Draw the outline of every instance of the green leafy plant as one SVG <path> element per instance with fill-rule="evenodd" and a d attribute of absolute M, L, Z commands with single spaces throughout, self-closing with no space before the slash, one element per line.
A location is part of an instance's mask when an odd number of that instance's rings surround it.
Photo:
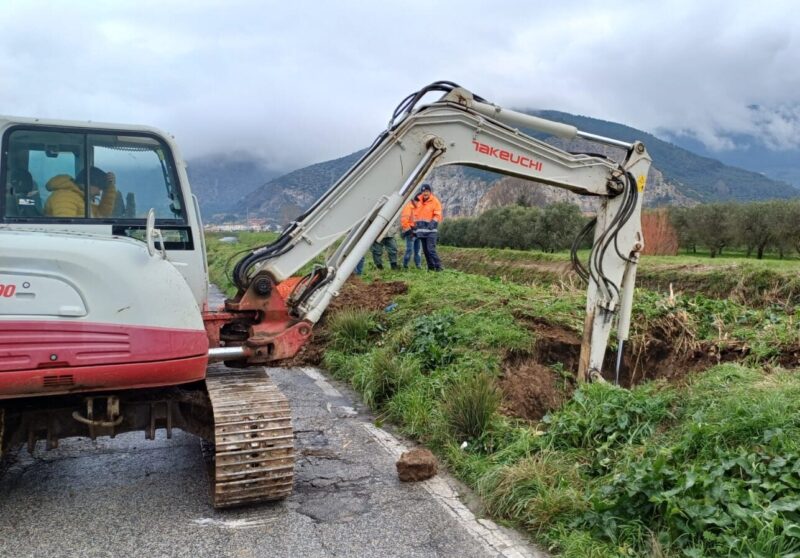
<path fill-rule="evenodd" d="M 455 313 L 448 311 L 418 317 L 412 323 L 413 338 L 407 347 L 403 351 L 418 358 L 423 370 L 429 370 L 447 365 L 453 361 L 455 357 L 452 346 L 459 341 L 458 336 L 453 331 L 455 320 Z"/>

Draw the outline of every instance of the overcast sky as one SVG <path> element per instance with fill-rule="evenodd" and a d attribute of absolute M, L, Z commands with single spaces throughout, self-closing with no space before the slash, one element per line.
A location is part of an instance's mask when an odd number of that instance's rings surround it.
<path fill-rule="evenodd" d="M 261 155 L 276 169 L 287 170 L 350 153 L 369 144 L 386 123 L 393 108 L 405 95 L 437 79 L 453 80 L 495 103 L 510 107 L 560 110 L 619 122 L 653 132 L 666 131 L 693 135 L 714 149 L 730 149 L 731 133 L 759 133 L 772 148 L 798 147 L 800 140 L 800 24 L 794 2 L 604 0 L 596 2 L 546 1 L 279 1 L 139 0 L 135 2 L 0 0 L 0 114 L 77 119 L 155 125 L 174 134 L 187 157 L 239 150 Z"/>

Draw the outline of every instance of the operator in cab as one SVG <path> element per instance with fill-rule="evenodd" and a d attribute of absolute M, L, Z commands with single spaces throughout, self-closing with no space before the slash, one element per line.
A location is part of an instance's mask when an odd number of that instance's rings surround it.
<path fill-rule="evenodd" d="M 75 180 L 65 174 L 55 176 L 47 182 L 46 189 L 51 193 L 46 202 L 44 210 L 45 215 L 55 217 L 86 217 L 85 193 L 88 189 L 90 198 L 89 209 L 91 218 L 106 218 L 112 215 L 117 196 L 115 175 L 111 172 L 107 173 L 93 166 L 89 168 L 88 178 L 85 170 L 80 171 Z M 93 202 L 99 195 L 100 199 L 98 203 Z"/>

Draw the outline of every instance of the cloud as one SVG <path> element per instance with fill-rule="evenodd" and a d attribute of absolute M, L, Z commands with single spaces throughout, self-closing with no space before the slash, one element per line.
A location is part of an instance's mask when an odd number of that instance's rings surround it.
<path fill-rule="evenodd" d="M 504 106 L 561 110 L 617 121 L 645 129 L 691 134 L 716 150 L 731 148 L 734 134 L 758 134 L 772 149 L 798 146 L 798 93 L 800 89 L 800 26 L 794 25 L 794 6 L 788 2 L 761 3 L 668 1 L 631 3 L 620 0 L 551 3 L 514 0 L 495 5 L 475 0 L 439 3 L 418 0 L 379 3 L 354 0 L 326 3 L 176 1 L 127 3 L 78 1 L 66 3 L 6 0 L 0 27 L 0 105 L 5 113 L 56 118 L 85 119 L 155 125 L 173 132 L 188 157 L 217 152 L 247 151 L 260 155 L 274 168 L 288 169 L 348 153 L 367 145 L 386 123 L 393 107 L 408 93 L 431 81 L 449 78 Z"/>

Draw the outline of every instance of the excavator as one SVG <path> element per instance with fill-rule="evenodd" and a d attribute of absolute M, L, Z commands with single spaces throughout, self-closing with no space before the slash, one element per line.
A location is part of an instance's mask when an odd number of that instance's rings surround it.
<path fill-rule="evenodd" d="M 245 252 L 230 270 L 238 292 L 218 309 L 208 307 L 208 267 L 198 200 L 191 192 L 185 164 L 172 137 L 151 127 L 0 116 L 0 183 L 5 187 L 0 206 L 0 457 L 25 445 L 33 452 L 40 440 L 51 450 L 65 437 L 95 438 L 142 430 L 148 440 L 177 428 L 201 437 L 207 450 L 212 506 L 222 508 L 285 498 L 293 489 L 294 450 L 289 402 L 270 379 L 267 366 L 293 356 L 307 343 L 316 324 L 374 241 L 384 232 L 434 168 L 445 165 L 466 165 L 565 189 L 598 199 L 598 213 L 581 235 L 594 235 L 588 263 L 573 257 L 577 272 L 588 282 L 584 331 L 578 374 L 580 380 L 599 379 L 613 326 L 620 352 L 628 336 L 637 263 L 642 249 L 641 206 L 651 160 L 644 145 L 593 135 L 571 126 L 499 107 L 453 83 L 440 80 L 405 97 L 364 155 L 272 243 Z M 622 163 L 595 154 L 569 153 L 534 137 L 537 133 L 588 140 L 623 149 Z M 67 216 L 56 209 L 68 195 L 78 210 Z M 294 275 L 313 261 L 309 273 Z"/>

